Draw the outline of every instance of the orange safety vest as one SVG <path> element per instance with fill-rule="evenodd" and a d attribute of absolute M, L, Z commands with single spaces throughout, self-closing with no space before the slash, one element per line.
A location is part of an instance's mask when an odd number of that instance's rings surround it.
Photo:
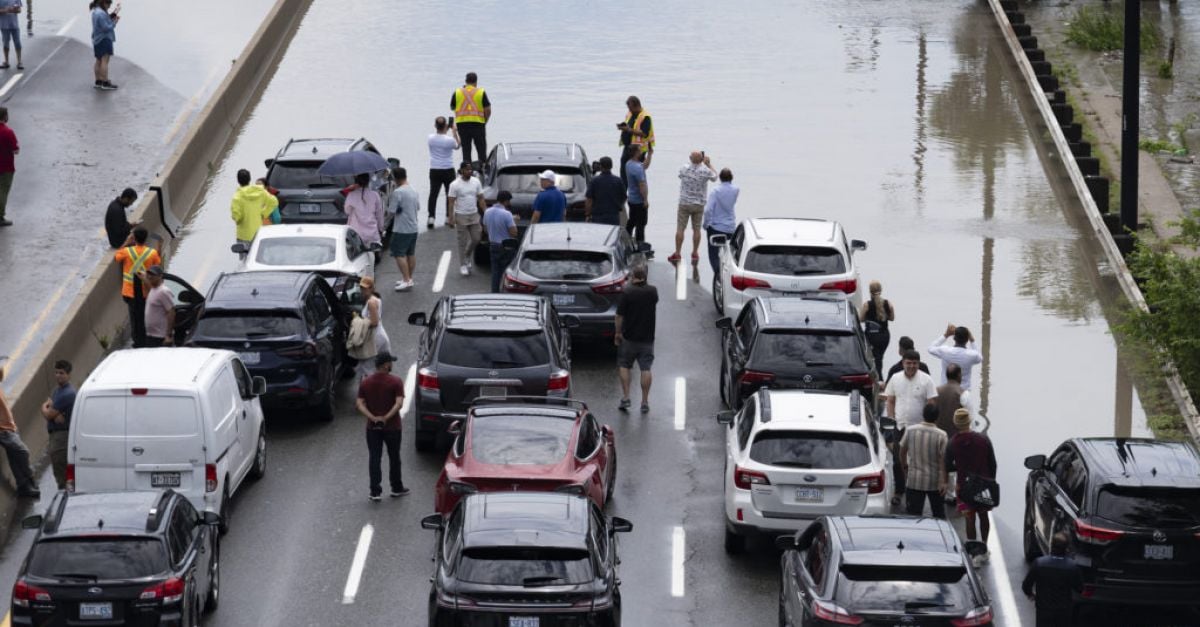
<path fill-rule="evenodd" d="M 456 90 L 455 94 L 456 106 L 455 114 L 456 122 L 479 123 L 485 123 L 483 99 L 484 95 L 484 90 L 475 86 L 465 85 Z"/>
<path fill-rule="evenodd" d="M 127 257 L 123 260 L 122 279 L 122 296 L 132 298 L 134 294 L 133 282 L 135 275 L 150 265 L 155 265 L 147 263 L 152 259 L 158 259 L 157 251 L 147 246 L 135 246 L 125 248 Z M 148 291 L 148 286 L 143 282 L 143 292 Z"/>
<path fill-rule="evenodd" d="M 654 127 L 652 119 L 644 109 L 631 121 L 633 117 L 632 112 L 628 113 L 625 119 L 626 125 L 631 129 L 640 129 L 643 120 L 650 119 L 650 131 L 645 137 L 630 133 L 630 146 L 639 146 L 642 152 L 646 152 L 653 149 L 655 145 Z"/>

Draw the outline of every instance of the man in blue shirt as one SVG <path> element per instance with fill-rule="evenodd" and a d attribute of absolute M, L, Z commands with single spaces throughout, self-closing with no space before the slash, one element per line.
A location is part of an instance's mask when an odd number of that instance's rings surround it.
<path fill-rule="evenodd" d="M 506 268 L 512 260 L 513 251 L 504 248 L 503 242 L 508 239 L 517 238 L 518 232 L 511 209 L 512 194 L 506 190 L 501 190 L 497 196 L 496 203 L 487 209 L 483 215 L 482 223 L 488 237 L 491 266 L 491 291 L 497 294 L 500 290 L 501 279 Z"/>
<path fill-rule="evenodd" d="M 626 166 L 626 173 L 629 214 L 626 226 L 627 232 L 639 243 L 645 241 L 645 229 L 648 219 L 648 194 L 647 181 L 644 164 L 646 154 L 640 151 L 632 155 Z"/>
<path fill-rule="evenodd" d="M 46 423 L 49 438 L 48 451 L 58 489 L 66 489 L 66 471 L 68 454 L 68 436 L 71 417 L 77 392 L 70 382 L 72 367 L 70 361 L 59 359 L 54 364 L 54 375 L 56 386 L 42 406 L 41 411 Z"/>
<path fill-rule="evenodd" d="M 709 238 L 708 252 L 710 263 L 714 273 L 718 273 L 719 261 L 719 247 L 712 244 L 711 239 L 713 235 L 720 234 L 727 236 L 731 236 L 735 230 L 737 221 L 735 207 L 740 189 L 732 184 L 733 176 L 730 169 L 724 167 L 719 174 L 719 184 L 713 189 L 709 193 L 703 216 L 702 225 Z"/>
<path fill-rule="evenodd" d="M 555 186 L 557 176 L 552 170 L 548 169 L 539 174 L 541 190 L 536 196 L 532 206 L 533 211 L 531 224 L 544 223 L 563 222 L 567 204 L 566 195 Z"/>

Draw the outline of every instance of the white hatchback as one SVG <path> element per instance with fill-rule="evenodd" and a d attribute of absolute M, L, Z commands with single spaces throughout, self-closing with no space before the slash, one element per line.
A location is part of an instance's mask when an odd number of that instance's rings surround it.
<path fill-rule="evenodd" d="M 889 513 L 893 487 L 884 425 L 873 415 L 869 401 L 856 392 L 763 389 L 748 398 L 740 411 L 721 412 L 717 418 L 727 426 L 724 495 L 726 525 L 725 550 L 732 555 L 743 551 L 745 537 L 759 533 L 782 534 L 805 529 L 812 520 L 824 515 L 847 516 Z"/>
<path fill-rule="evenodd" d="M 328 279 L 334 279 L 340 276 L 374 277 L 374 256 L 370 247 L 364 243 L 354 230 L 344 225 L 328 224 L 281 224 L 261 226 L 238 271 L 309 271 L 317 273 Z"/>
<path fill-rule="evenodd" d="M 815 291 L 835 291 L 847 294 L 856 309 L 862 304 L 859 289 L 859 271 L 854 259 L 854 252 L 867 249 L 866 241 L 848 240 L 840 223 L 822 219 L 794 218 L 753 218 L 742 221 L 730 237 L 714 236 L 720 246 L 720 267 L 713 280 L 713 300 L 719 316 L 736 317 L 745 303 L 757 296 L 797 294 Z"/>

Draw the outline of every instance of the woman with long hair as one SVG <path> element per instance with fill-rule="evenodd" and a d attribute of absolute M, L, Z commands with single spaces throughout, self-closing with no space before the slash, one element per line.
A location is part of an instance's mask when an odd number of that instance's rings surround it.
<path fill-rule="evenodd" d="M 382 200 L 378 192 L 371 188 L 371 174 L 364 173 L 355 176 L 355 183 L 346 194 L 344 208 L 347 218 L 347 225 L 357 233 L 364 243 L 368 245 L 381 243 L 381 229 L 384 223 L 384 213 Z"/>
<path fill-rule="evenodd" d="M 880 281 L 874 280 L 869 283 L 870 298 L 861 306 L 859 317 L 862 322 L 866 336 L 874 357 L 876 370 L 879 376 L 883 376 L 883 358 L 890 343 L 889 323 L 894 320 L 894 308 L 888 299 L 882 298 L 882 289 Z"/>
<path fill-rule="evenodd" d="M 94 70 L 94 88 L 100 90 L 114 90 L 119 87 L 109 80 L 108 73 L 110 60 L 114 53 L 115 27 L 120 18 L 117 11 L 108 12 L 112 4 L 111 0 L 95 0 L 88 5 L 91 12 L 92 30 L 92 39 L 95 59 Z"/>

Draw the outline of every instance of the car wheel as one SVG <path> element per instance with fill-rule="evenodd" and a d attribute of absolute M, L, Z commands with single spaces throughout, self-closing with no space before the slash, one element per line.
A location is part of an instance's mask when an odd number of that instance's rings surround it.
<path fill-rule="evenodd" d="M 613 627 L 620 627 L 621 623 L 621 598 L 619 590 L 613 592 L 613 606 L 611 623 Z"/>
<path fill-rule="evenodd" d="M 605 507 L 609 504 L 613 498 L 615 486 L 617 467 L 617 456 L 614 448 L 610 463 L 609 479 L 606 491 L 605 502 Z"/>
<path fill-rule="evenodd" d="M 788 621 L 785 606 L 785 592 L 781 581 L 778 603 L 778 623 L 779 627 L 793 627 L 791 623 Z"/>
<path fill-rule="evenodd" d="M 713 302 L 715 308 L 718 316 L 724 316 L 724 306 L 723 283 L 720 276 L 720 272 L 714 273 L 712 286 Z"/>
<path fill-rule="evenodd" d="M 1023 554 L 1026 562 L 1031 562 L 1041 556 L 1042 552 L 1037 542 L 1032 517 L 1032 513 L 1027 505 L 1024 517 L 1023 532 Z"/>
<path fill-rule="evenodd" d="M 226 479 L 226 487 L 222 495 L 221 504 L 219 510 L 219 514 L 221 518 L 218 528 L 221 535 L 227 534 L 230 524 L 230 508 L 228 488 L 228 479 Z"/>
<path fill-rule="evenodd" d="M 417 430 L 415 434 L 414 443 L 416 451 L 424 453 L 425 452 L 432 452 L 434 445 L 435 436 L 432 432 Z"/>
<path fill-rule="evenodd" d="M 210 585 L 204 605 L 204 612 L 209 614 L 218 608 L 220 596 L 220 562 L 218 549 L 214 546 L 213 553 L 213 560 L 210 569 Z"/>
<path fill-rule="evenodd" d="M 201 624 L 200 613 L 201 603 L 198 598 L 194 599 L 188 612 L 188 618 L 189 616 L 188 625 L 191 627 L 199 627 Z"/>
<path fill-rule="evenodd" d="M 265 475 L 266 469 L 266 455 L 265 422 L 260 427 L 256 445 L 255 455 L 253 464 L 249 473 L 249 477 L 253 480 L 259 480 Z"/>
<path fill-rule="evenodd" d="M 730 402 L 727 383 L 727 360 L 723 355 L 721 362 L 718 385 L 721 400 L 725 407 L 730 408 L 732 407 Z"/>
<path fill-rule="evenodd" d="M 330 385 L 315 408 L 316 417 L 323 422 L 330 422 L 334 420 L 335 414 L 335 397 L 334 388 L 331 381 Z"/>
<path fill-rule="evenodd" d="M 428 604 L 428 608 L 427 612 L 428 616 L 428 627 L 438 627 L 439 620 L 438 617 L 438 610 L 434 593 L 431 592 Z"/>
<path fill-rule="evenodd" d="M 724 538 L 724 549 L 727 555 L 739 555 L 745 552 L 745 538 L 737 534 L 726 528 Z"/>

